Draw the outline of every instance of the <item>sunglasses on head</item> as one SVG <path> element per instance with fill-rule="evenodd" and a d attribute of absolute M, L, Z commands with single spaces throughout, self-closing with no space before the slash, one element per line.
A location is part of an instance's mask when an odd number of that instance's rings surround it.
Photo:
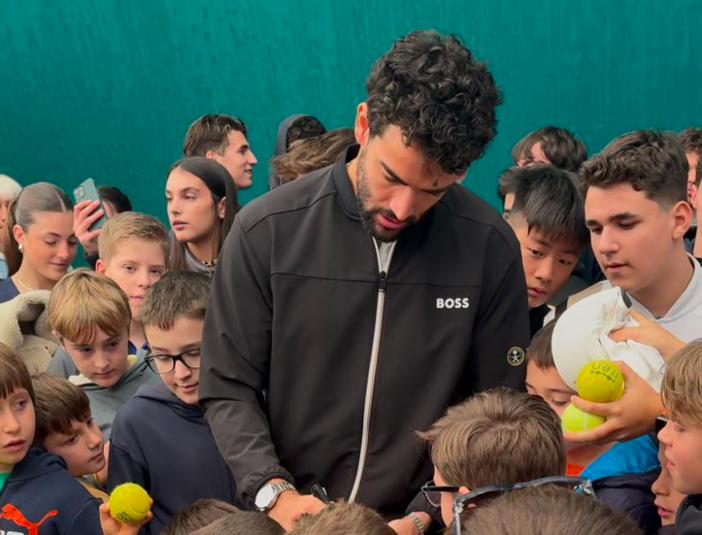
<path fill-rule="evenodd" d="M 463 512 L 510 492 L 516 490 L 547 485 L 555 485 L 567 488 L 575 492 L 594 497 L 595 493 L 590 480 L 581 477 L 561 476 L 550 476 L 530 481 L 504 485 L 492 485 L 479 488 L 462 495 L 456 496 L 453 501 L 454 535 L 461 535 L 461 516 Z"/>

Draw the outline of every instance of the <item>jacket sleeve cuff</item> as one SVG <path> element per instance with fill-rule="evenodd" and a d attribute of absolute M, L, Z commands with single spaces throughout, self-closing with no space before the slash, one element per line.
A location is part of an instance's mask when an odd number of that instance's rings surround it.
<path fill-rule="evenodd" d="M 405 512 L 405 516 L 412 512 L 422 512 L 428 514 L 432 519 L 432 521 L 437 523 L 442 526 L 444 525 L 440 508 L 432 506 L 426 499 L 423 493 L 420 491 L 410 503 Z"/>

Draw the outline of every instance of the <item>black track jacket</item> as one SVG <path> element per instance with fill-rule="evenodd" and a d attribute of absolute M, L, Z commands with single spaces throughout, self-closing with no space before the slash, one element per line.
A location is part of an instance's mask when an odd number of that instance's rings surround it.
<path fill-rule="evenodd" d="M 270 477 L 283 477 L 303 489 L 320 482 L 333 498 L 344 497 L 374 507 L 387 516 L 400 515 L 424 482 L 431 478 L 432 467 L 414 432 L 427 429 L 451 405 L 480 390 L 500 385 L 523 389 L 525 370 L 523 349 L 529 341 L 528 304 L 518 241 L 499 214 L 466 188 L 455 184 L 420 221 L 401 232 L 388 266 L 380 267 L 375 242 L 361 225 L 355 196 L 344 165 L 359 150 L 354 146 L 337 163 L 270 192 L 248 204 L 237 217 L 223 247 L 215 276 L 204 328 L 200 397 L 219 448 L 233 473 L 242 502 L 250 506 L 257 491 Z"/>

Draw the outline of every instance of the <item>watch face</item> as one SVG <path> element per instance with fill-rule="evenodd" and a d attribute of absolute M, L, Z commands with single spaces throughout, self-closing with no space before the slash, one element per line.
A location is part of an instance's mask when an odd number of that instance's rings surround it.
<path fill-rule="evenodd" d="M 266 485 L 258 492 L 255 498 L 255 506 L 261 510 L 265 510 L 269 507 L 271 502 L 274 498 L 276 494 L 275 489 L 270 485 Z"/>

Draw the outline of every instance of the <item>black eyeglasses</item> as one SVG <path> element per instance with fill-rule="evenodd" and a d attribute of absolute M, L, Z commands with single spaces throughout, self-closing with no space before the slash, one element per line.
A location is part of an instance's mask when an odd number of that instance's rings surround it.
<path fill-rule="evenodd" d="M 454 494 L 458 492 L 460 487 L 456 486 L 440 486 L 436 485 L 432 482 L 428 482 L 420 488 L 428 503 L 435 507 L 441 507 L 441 493 L 446 492 Z"/>
<path fill-rule="evenodd" d="M 594 497 L 595 493 L 590 480 L 581 477 L 561 476 L 550 476 L 526 482 L 506 485 L 496 485 L 486 486 L 455 497 L 453 503 L 454 531 L 455 535 L 461 535 L 461 515 L 464 511 L 509 492 L 516 490 L 551 484 L 567 488 L 575 492 Z"/>
<path fill-rule="evenodd" d="M 201 348 L 191 349 L 182 353 L 173 355 L 165 354 L 159 354 L 155 355 L 149 354 L 145 358 L 147 364 L 152 371 L 158 374 L 167 374 L 173 372 L 178 361 L 190 369 L 198 369 L 200 366 Z"/>

